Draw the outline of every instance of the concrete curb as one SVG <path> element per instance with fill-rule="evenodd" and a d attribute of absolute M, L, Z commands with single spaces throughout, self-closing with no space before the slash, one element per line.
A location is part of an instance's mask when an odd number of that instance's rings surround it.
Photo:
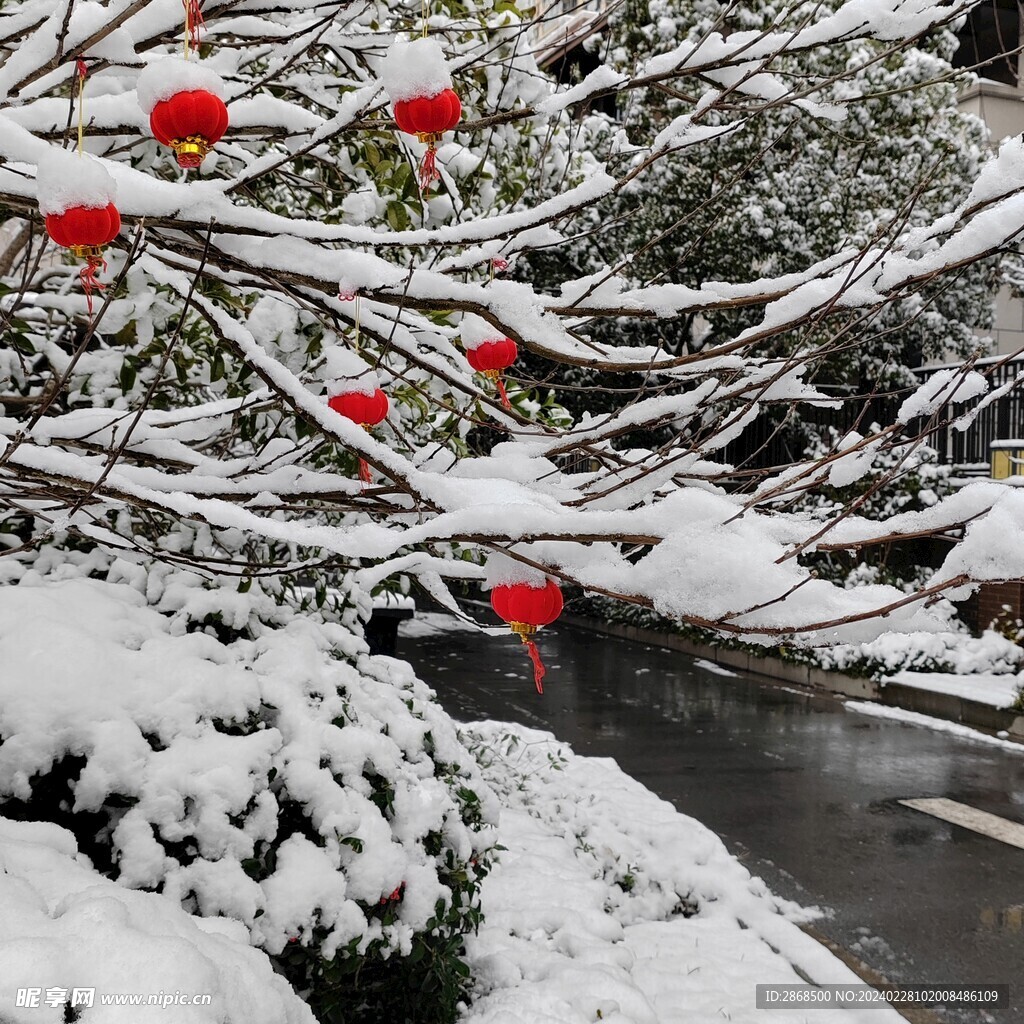
<path fill-rule="evenodd" d="M 698 643 L 681 636 L 634 626 L 564 615 L 559 618 L 560 623 L 633 641 L 675 650 L 753 675 L 796 684 L 812 689 L 860 700 L 866 700 L 966 725 L 989 733 L 1006 732 L 1010 739 L 1024 743 L 1024 715 L 960 697 L 917 688 L 901 683 L 883 683 L 873 680 L 787 661 L 770 654 L 760 655 Z"/>

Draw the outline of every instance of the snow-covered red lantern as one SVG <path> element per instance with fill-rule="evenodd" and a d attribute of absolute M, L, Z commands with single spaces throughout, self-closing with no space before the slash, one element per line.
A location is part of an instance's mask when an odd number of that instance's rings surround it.
<path fill-rule="evenodd" d="M 462 109 L 461 102 L 452 87 L 452 80 L 443 51 L 436 40 L 422 37 L 411 42 L 397 42 L 391 46 L 382 63 L 381 78 L 392 103 L 395 119 L 401 131 L 414 136 L 427 147 L 420 164 L 419 173 L 421 192 L 427 193 L 440 178 L 436 165 L 436 148 L 445 133 L 455 128 L 461 119 Z"/>
<path fill-rule="evenodd" d="M 140 107 L 149 116 L 151 132 L 159 142 L 173 149 L 180 167 L 190 170 L 199 167 L 210 150 L 223 136 L 229 124 L 229 116 L 224 100 L 225 90 L 223 81 L 213 70 L 196 61 L 170 57 L 148 64 L 140 75 L 137 84 L 137 95 Z"/>
<path fill-rule="evenodd" d="M 504 383 L 503 374 L 516 360 L 518 353 L 517 345 L 513 340 L 503 335 L 483 319 L 467 313 L 460 326 L 460 334 L 468 361 L 475 371 L 484 374 L 496 384 L 503 406 L 507 409 L 511 408 Z"/>
<path fill-rule="evenodd" d="M 371 392 L 355 391 L 341 392 L 330 397 L 328 404 L 331 409 L 363 427 L 372 427 L 383 421 L 387 415 L 389 407 L 389 401 L 384 391 L 378 387 Z"/>
<path fill-rule="evenodd" d="M 389 410 L 389 401 L 385 392 L 380 388 L 377 376 L 358 355 L 346 349 L 334 348 L 326 352 L 324 371 L 331 382 L 328 387 L 328 406 L 333 411 L 368 430 L 380 423 L 386 418 Z M 371 482 L 370 468 L 361 457 L 359 463 L 360 478 L 363 483 Z"/>
<path fill-rule="evenodd" d="M 491 589 L 491 603 L 494 610 L 509 626 L 510 630 L 520 637 L 521 642 L 526 645 L 534 667 L 534 675 L 537 692 L 542 694 L 545 670 L 538 651 L 532 638 L 538 629 L 556 620 L 561 613 L 563 606 L 561 590 L 553 580 L 545 579 L 544 583 L 528 582 L 515 582 L 496 585 Z"/>
<path fill-rule="evenodd" d="M 118 235 L 122 223 L 116 204 L 116 185 L 113 178 L 99 160 L 87 154 L 54 148 L 38 162 L 36 179 L 39 208 L 45 219 L 47 233 L 52 240 L 87 262 L 79 274 L 91 316 L 93 307 L 92 292 L 103 287 L 96 274 L 106 267 L 102 249 Z"/>

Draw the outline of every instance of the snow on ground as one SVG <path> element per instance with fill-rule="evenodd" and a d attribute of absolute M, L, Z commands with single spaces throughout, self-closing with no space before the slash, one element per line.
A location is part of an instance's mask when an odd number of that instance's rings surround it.
<path fill-rule="evenodd" d="M 612 760 L 577 756 L 547 733 L 487 721 L 465 727 L 464 740 L 477 754 L 487 779 L 503 803 L 497 841 L 507 849 L 482 888 L 486 919 L 468 954 L 478 993 L 462 1024 L 693 1024 L 700 1021 L 748 1022 L 764 1018 L 755 1007 L 756 983 L 801 983 L 803 973 L 820 983 L 860 983 L 848 968 L 797 926 L 809 914 L 778 898 L 729 854 L 721 840 L 698 822 L 680 813 L 620 770 Z M 902 1019 L 893 1011 L 815 1011 L 815 1024 L 861 1021 L 893 1024 Z M 772 1011 L 772 1020 L 780 1024 L 805 1020 L 801 1012 Z"/>
<path fill-rule="evenodd" d="M 0 1020 L 5 1024 L 59 1024 L 65 1020 L 65 1003 L 74 1001 L 83 1024 L 316 1024 L 312 1013 L 284 979 L 275 974 L 266 955 L 248 944 L 248 928 L 235 921 L 192 917 L 162 895 L 129 890 L 99 875 L 79 852 L 73 834 L 51 823 L 13 821 L 0 817 Z M 102 1005 L 103 996 L 149 995 L 174 996 L 210 995 L 209 1005 Z M 17 987 L 39 988 L 40 1006 L 17 1006 Z"/>
<path fill-rule="evenodd" d="M 738 677 L 738 673 L 707 659 L 698 658 L 692 663 L 696 666 L 714 674 L 729 677 Z"/>
<path fill-rule="evenodd" d="M 974 675 L 960 675 L 949 673 L 925 673 L 904 670 L 886 678 L 882 683 L 896 683 L 920 689 L 961 697 L 1000 708 L 1011 708 L 1020 694 L 1022 680 L 1017 674 L 1003 674 L 981 673 Z"/>
<path fill-rule="evenodd" d="M 847 701 L 843 704 L 847 710 L 862 714 L 901 722 L 908 725 L 921 726 L 952 734 L 964 739 L 979 743 L 996 746 L 1024 754 L 1024 745 L 1002 738 L 1006 734 L 1000 733 L 996 738 L 971 727 L 899 708 L 871 702 Z"/>

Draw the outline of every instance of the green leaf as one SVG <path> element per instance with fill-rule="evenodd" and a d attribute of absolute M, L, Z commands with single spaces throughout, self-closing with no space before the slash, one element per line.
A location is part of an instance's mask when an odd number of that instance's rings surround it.
<path fill-rule="evenodd" d="M 137 369 L 134 360 L 126 358 L 122 363 L 119 376 L 119 381 L 122 392 L 125 394 L 129 393 L 134 387 L 137 377 Z"/>

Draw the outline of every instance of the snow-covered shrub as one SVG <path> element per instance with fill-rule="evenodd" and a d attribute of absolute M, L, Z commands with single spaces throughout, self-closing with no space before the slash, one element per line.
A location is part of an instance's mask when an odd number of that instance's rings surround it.
<path fill-rule="evenodd" d="M 196 915 L 239 921 L 325 1022 L 348 1020 L 355 1011 L 373 1011 L 393 1020 L 450 1020 L 466 973 L 460 957 L 464 935 L 478 923 L 477 884 L 486 871 L 487 825 L 494 803 L 449 720 L 405 663 L 372 656 L 354 630 L 356 608 L 342 591 L 341 622 L 279 604 L 260 585 L 214 584 L 192 572 L 115 560 L 107 569 L 94 553 L 66 559 L 47 577 L 45 554 L 0 593 L 0 814 L 24 820 L 49 820 L 72 830 L 97 868 L 123 885 L 157 892 Z"/>
<path fill-rule="evenodd" d="M 884 634 L 871 642 L 853 645 L 839 645 L 818 651 L 817 661 L 822 667 L 880 679 L 900 671 L 938 672 L 968 675 L 981 673 L 1008 674 L 1019 670 L 1024 659 L 1024 651 L 1012 641 L 992 630 L 987 630 L 979 637 L 972 637 L 954 622 L 950 631 L 940 633 Z"/>
<path fill-rule="evenodd" d="M 64 1024 L 75 1019 L 82 1024 L 236 1024 L 316 1024 L 310 1009 L 272 968 L 266 955 L 250 946 L 245 926 L 229 920 L 193 917 L 159 895 L 127 890 L 99 874 L 79 852 L 74 835 L 50 823 L 14 821 L 0 817 L 0 1019 L 7 1024 Z M 160 996 L 158 1003 L 103 1005 L 103 996 Z M 17 1005 L 16 988 L 38 989 L 39 1006 Z M 195 997 L 209 997 L 209 1002 L 196 1002 Z"/>

